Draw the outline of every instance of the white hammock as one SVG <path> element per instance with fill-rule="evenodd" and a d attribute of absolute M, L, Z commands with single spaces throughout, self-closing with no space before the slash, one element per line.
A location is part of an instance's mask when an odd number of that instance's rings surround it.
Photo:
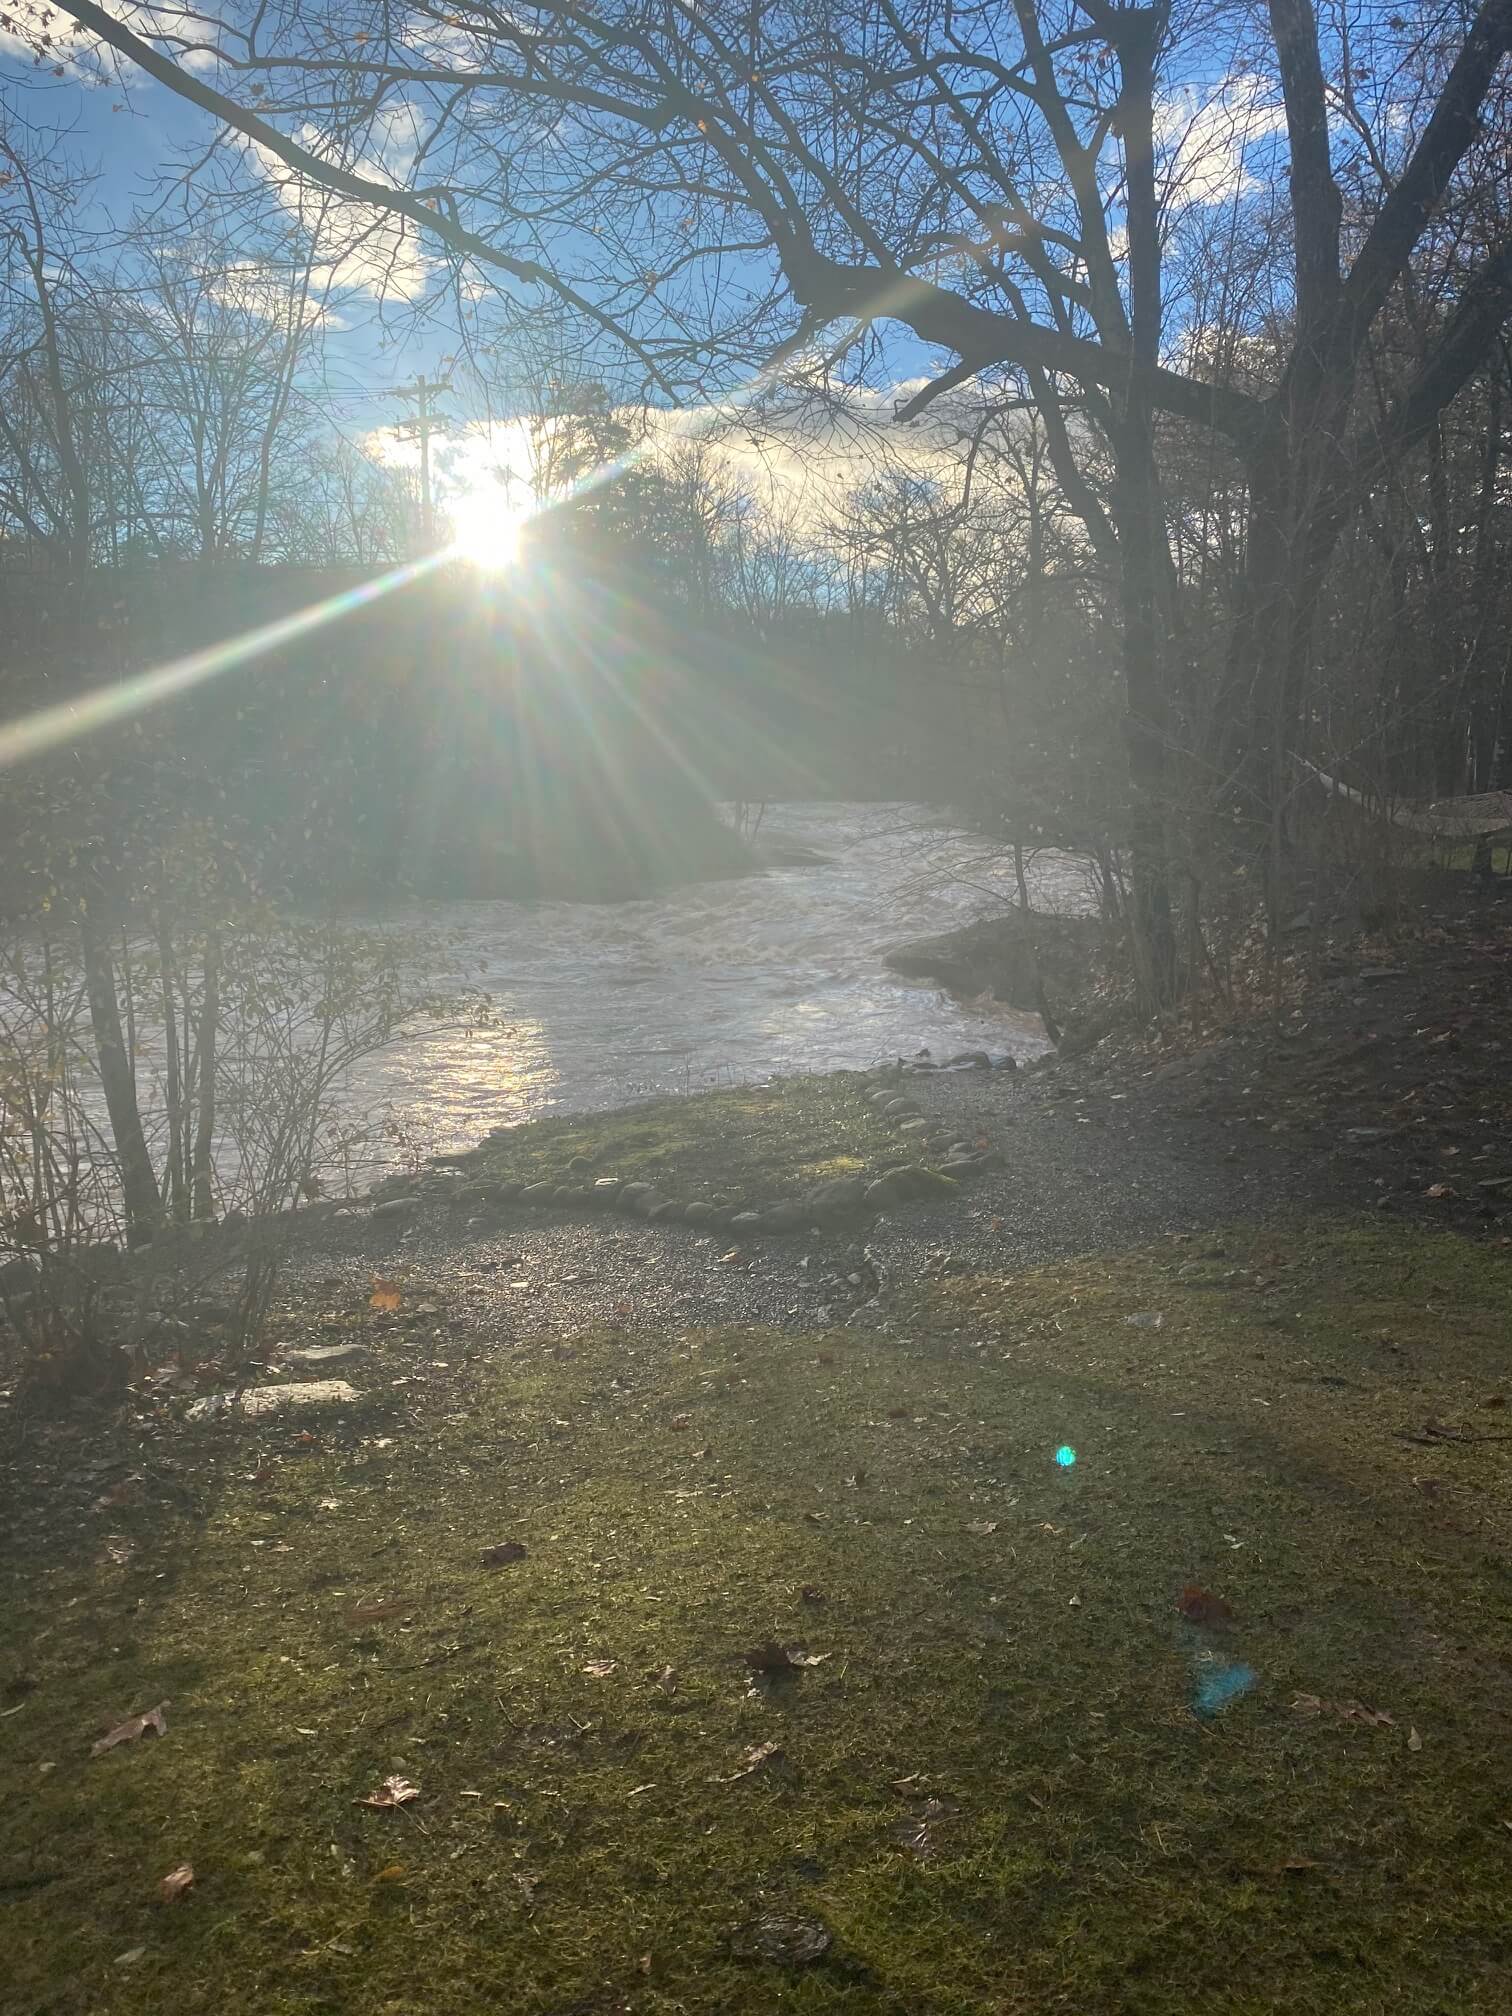
<path fill-rule="evenodd" d="M 1297 757 L 1300 766 L 1332 795 L 1342 798 L 1374 816 L 1385 816 L 1392 825 L 1435 839 L 1452 840 L 1492 839 L 1512 834 L 1512 791 L 1499 791 L 1438 800 L 1399 800 L 1388 804 L 1369 797 L 1332 776 L 1304 758 Z"/>

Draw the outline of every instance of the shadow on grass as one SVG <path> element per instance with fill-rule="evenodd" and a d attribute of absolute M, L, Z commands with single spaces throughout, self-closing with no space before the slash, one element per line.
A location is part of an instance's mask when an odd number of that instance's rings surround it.
<path fill-rule="evenodd" d="M 1503 1902 L 1512 1844 L 1495 1764 L 1508 1732 L 1508 1456 L 1494 1399 L 1509 1276 L 1503 1257 L 1441 1237 L 1344 1222 L 1233 1235 L 1212 1259 L 1181 1246 L 921 1288 L 895 1309 L 891 1335 L 705 1330 L 538 1339 L 424 1386 L 398 1332 L 373 1340 L 380 1368 L 410 1382 L 381 1415 L 299 1449 L 238 1431 L 203 1472 L 184 1446 L 185 1504 L 144 1514 L 137 1554 L 110 1579 L 82 1539 L 42 1571 L 35 1546 L 8 1594 L 37 1686 L 4 1729 L 12 1760 L 5 1868 L 51 1879 L 2 1893 L 13 1987 L 28 2010 L 425 2011 L 900 2011 L 975 2016 L 1022 2010 L 1493 2010 L 1509 1957 Z M 146 1706 L 171 1693 L 170 1735 L 88 1758 L 98 1708 Z M 753 1958 L 753 1923 L 821 1925 L 832 1943 L 806 1967 Z M 391 1774 L 420 1787 L 416 1802 L 386 1813 L 355 1804 Z M 155 1880 L 186 1858 L 199 1878 L 182 1904 L 156 1903 Z M 1477 1439 L 1398 1439 L 1429 1420 Z M 772 1643 L 811 1663 L 771 1676 Z M 497 1567 L 482 1558 L 502 1541 L 525 1549 Z"/>

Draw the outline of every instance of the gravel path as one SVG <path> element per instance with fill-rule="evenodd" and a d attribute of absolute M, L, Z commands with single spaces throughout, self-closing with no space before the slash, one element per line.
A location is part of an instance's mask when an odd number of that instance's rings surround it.
<path fill-rule="evenodd" d="M 501 1340 L 564 1336 L 602 1322 L 634 1329 L 730 1324 L 817 1328 L 844 1321 L 874 1296 L 879 1280 L 912 1280 L 942 1268 L 1005 1274 L 1042 1262 L 1264 1215 L 1299 1196 L 1299 1172 L 1280 1151 L 1242 1154 L 1216 1140 L 1151 1141 L 1120 1120 L 1116 1097 L 1085 1097 L 1045 1076 L 962 1072 L 911 1075 L 904 1089 L 931 1115 L 1002 1150 L 1006 1167 L 980 1173 L 957 1199 L 916 1201 L 892 1207 L 863 1231 L 745 1238 L 674 1224 L 653 1227 L 620 1217 L 547 1218 L 519 1207 L 501 1231 L 468 1231 L 440 1205 L 428 1206 L 404 1232 L 362 1219 L 329 1221 L 303 1256 L 294 1278 L 349 1290 L 396 1270 L 441 1287 Z"/>

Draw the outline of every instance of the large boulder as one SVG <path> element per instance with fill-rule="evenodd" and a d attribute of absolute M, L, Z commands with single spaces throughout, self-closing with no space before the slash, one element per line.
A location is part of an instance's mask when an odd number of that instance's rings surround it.
<path fill-rule="evenodd" d="M 1036 964 L 1054 1001 L 1079 994 L 1096 967 L 1101 928 L 1096 918 L 1033 915 L 1026 921 L 1021 912 L 1011 911 L 939 935 L 908 942 L 885 954 L 885 964 L 904 977 L 931 983 L 968 1000 L 985 994 L 1027 1012 L 1041 1007 Z M 967 1053 L 975 1063 L 981 1053 Z"/>
<path fill-rule="evenodd" d="M 822 1223 L 853 1216 L 863 1209 L 867 1185 L 864 1178 L 833 1178 L 816 1186 L 807 1193 L 803 1201 L 805 1212 Z"/>

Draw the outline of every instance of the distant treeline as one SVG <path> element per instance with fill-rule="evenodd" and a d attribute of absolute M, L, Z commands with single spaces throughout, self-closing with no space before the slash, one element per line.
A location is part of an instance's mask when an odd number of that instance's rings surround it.
<path fill-rule="evenodd" d="M 798 611 L 776 640 L 739 625 L 704 630 L 681 611 L 649 604 L 624 575 L 544 563 L 492 579 L 452 564 L 385 592 L 357 572 L 183 563 L 93 576 L 61 593 L 31 581 L 5 583 L 4 715 L 13 720 L 35 708 L 114 693 L 118 706 L 105 725 L 0 778 L 8 910 L 29 909 L 59 877 L 61 856 L 92 853 L 117 881 L 192 835 L 236 860 L 264 892 L 358 900 L 391 894 L 619 897 L 680 879 L 738 869 L 745 857 L 720 808 L 727 800 L 958 794 L 971 716 L 987 717 L 986 700 L 842 617 Z M 137 707 L 142 674 L 336 599 L 340 613 L 246 662 L 230 664 L 156 707 Z"/>

